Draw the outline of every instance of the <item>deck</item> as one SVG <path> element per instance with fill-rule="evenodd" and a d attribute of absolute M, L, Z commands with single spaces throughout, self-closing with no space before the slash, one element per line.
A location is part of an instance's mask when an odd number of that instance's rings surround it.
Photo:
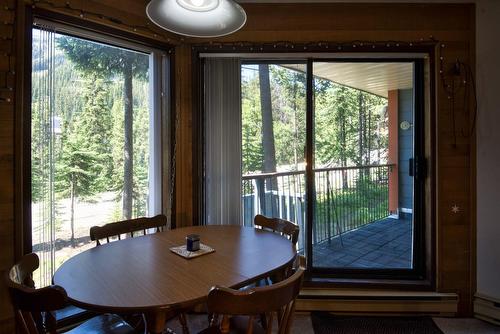
<path fill-rule="evenodd" d="M 339 236 L 332 238 L 331 241 L 324 242 L 313 245 L 313 259 L 314 267 L 339 268 L 358 268 L 362 269 L 371 268 L 377 269 L 381 268 L 390 269 L 407 269 L 412 267 L 412 227 L 411 220 L 389 218 L 385 218 L 365 225 L 357 229 L 342 233 L 342 244 Z"/>

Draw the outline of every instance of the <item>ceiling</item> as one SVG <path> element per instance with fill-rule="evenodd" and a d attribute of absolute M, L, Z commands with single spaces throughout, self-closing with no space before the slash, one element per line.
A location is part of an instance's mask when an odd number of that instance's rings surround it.
<path fill-rule="evenodd" d="M 367 63 L 356 62 L 358 63 L 348 62 L 315 62 L 313 66 L 313 72 L 314 76 L 323 78 L 337 83 L 385 97 L 387 97 L 390 90 L 403 89 L 408 89 L 413 87 L 413 65 L 411 62 L 405 63 L 375 62 Z M 287 67 L 302 71 L 303 65 L 283 65 Z"/>

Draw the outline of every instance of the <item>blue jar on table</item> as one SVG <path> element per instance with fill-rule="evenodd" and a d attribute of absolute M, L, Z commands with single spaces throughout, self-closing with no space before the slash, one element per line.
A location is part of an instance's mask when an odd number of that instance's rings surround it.
<path fill-rule="evenodd" d="M 189 234 L 191 235 L 187 235 L 186 240 L 186 250 L 191 252 L 198 251 L 200 248 L 200 239 L 199 235 L 193 234 Z"/>

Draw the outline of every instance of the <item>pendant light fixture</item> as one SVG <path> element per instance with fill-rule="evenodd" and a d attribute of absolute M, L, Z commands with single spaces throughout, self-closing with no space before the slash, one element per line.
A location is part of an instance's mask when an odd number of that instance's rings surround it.
<path fill-rule="evenodd" d="M 177 34 L 193 37 L 217 37 L 230 34 L 242 28 L 246 21 L 246 13 L 240 5 L 231 0 L 153 0 L 146 6 L 146 12 L 150 20 L 157 25 L 162 28 Z"/>

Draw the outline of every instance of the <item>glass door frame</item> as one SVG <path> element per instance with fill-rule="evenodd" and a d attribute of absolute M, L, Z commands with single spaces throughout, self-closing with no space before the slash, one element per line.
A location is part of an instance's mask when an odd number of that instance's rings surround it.
<path fill-rule="evenodd" d="M 388 286 L 414 286 L 420 290 L 435 287 L 435 208 L 433 204 L 436 197 L 434 172 L 435 142 L 432 130 L 435 126 L 435 107 L 433 103 L 435 99 L 435 49 L 437 44 L 432 43 L 401 50 L 391 49 L 383 53 L 366 50 L 353 50 L 347 54 L 311 49 L 308 53 L 292 52 L 265 45 L 261 47 L 236 46 L 232 45 L 197 46 L 193 48 L 192 58 L 193 62 L 193 78 L 200 80 L 200 84 L 194 87 L 194 95 L 199 97 L 194 102 L 194 119 L 199 127 L 193 127 L 195 164 L 194 169 L 199 182 L 194 183 L 193 201 L 196 205 L 195 216 L 203 221 L 204 204 L 199 202 L 198 196 L 204 197 L 203 182 L 203 135 L 202 130 L 204 122 L 203 111 L 203 60 L 207 57 L 238 57 L 244 62 L 257 62 L 277 63 L 306 61 L 306 162 L 312 161 L 314 134 L 313 130 L 314 112 L 313 74 L 312 69 L 314 62 L 414 62 L 414 151 L 416 174 L 414 185 L 413 212 L 414 229 L 413 246 L 413 269 L 357 269 L 317 268 L 312 266 L 312 221 L 314 214 L 312 201 L 306 201 L 306 246 L 305 250 L 307 263 L 306 286 L 328 286 L 340 284 L 350 286 L 366 285 L 383 287 Z M 309 194 L 314 189 L 312 164 L 306 163 L 306 190 Z"/>

